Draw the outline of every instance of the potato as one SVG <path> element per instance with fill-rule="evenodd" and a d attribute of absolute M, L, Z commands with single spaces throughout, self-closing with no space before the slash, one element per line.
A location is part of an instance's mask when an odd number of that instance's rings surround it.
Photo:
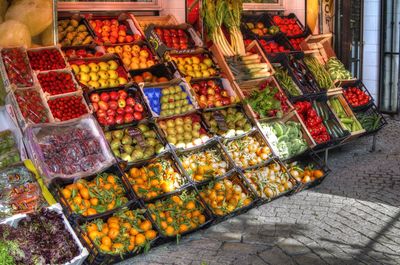
<path fill-rule="evenodd" d="M 18 21 L 12 20 L 8 20 L 1 24 L 0 25 L 0 47 L 21 46 L 25 46 L 30 47 L 31 45 L 31 38 L 30 33 L 28 27 L 24 24 Z"/>

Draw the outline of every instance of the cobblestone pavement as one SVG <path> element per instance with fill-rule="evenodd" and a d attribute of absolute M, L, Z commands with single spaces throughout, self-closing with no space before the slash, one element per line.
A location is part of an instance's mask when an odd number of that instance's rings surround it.
<path fill-rule="evenodd" d="M 131 259 L 120 264 L 219 264 L 252 264 L 256 265 L 269 264 L 285 265 L 296 264 L 400 264 L 400 140 L 400 121 L 390 120 L 388 125 L 378 135 L 376 152 L 370 153 L 372 137 L 361 139 L 330 154 L 329 166 L 333 171 L 320 186 L 289 197 L 285 197 L 250 211 L 245 214 L 221 223 L 206 230 L 200 231 L 182 239 L 178 245 L 173 243 L 151 250 L 148 254 Z"/>

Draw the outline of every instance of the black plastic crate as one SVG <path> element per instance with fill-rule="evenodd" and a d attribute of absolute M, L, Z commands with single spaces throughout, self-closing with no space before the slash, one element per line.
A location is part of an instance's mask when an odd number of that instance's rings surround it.
<path fill-rule="evenodd" d="M 242 23 L 241 27 L 242 31 L 243 32 L 246 39 L 263 39 L 268 40 L 274 37 L 277 34 L 269 34 L 261 36 L 252 31 L 253 27 L 252 29 L 249 23 L 252 23 L 255 29 L 257 29 L 257 23 L 262 23 L 267 30 L 274 25 L 271 21 L 267 13 L 260 14 L 256 14 L 244 13 L 242 17 Z M 278 36 L 282 34 L 278 32 Z"/>
<path fill-rule="evenodd" d="M 144 83 L 145 87 L 149 86 L 153 86 L 162 85 L 170 82 L 179 77 L 176 75 L 177 69 L 176 64 L 175 66 L 173 62 L 169 62 L 167 63 L 163 63 L 157 64 L 149 68 L 136 70 L 129 70 L 129 72 L 131 76 L 133 81 L 139 84 L 140 83 Z M 154 80 L 154 78 L 162 78 L 160 77 L 164 77 L 168 80 L 160 82 Z M 148 74 L 147 76 L 149 77 L 143 78 L 142 74 L 147 72 L 151 73 L 152 77 L 151 80 Z M 141 78 L 136 77 L 141 75 Z"/>
<path fill-rule="evenodd" d="M 96 46 L 95 41 L 96 34 L 95 33 L 87 20 L 83 16 L 78 13 L 59 13 L 57 19 L 57 23 L 60 21 L 65 20 L 69 20 L 73 19 L 78 21 L 79 22 L 78 26 L 83 25 L 85 26 L 88 33 L 86 37 L 90 36 L 92 39 L 89 43 L 76 45 L 72 45 L 72 42 L 70 45 L 66 43 L 63 44 L 62 41 L 60 44 L 62 48 L 66 49 L 71 48 L 79 48 L 83 49 L 87 47 L 94 47 Z M 67 36 L 64 36 L 64 37 L 60 39 L 60 32 L 61 33 L 58 29 L 58 37 L 57 39 L 59 42 L 63 40 L 60 40 L 63 39 Z M 67 34 L 71 31 L 67 31 L 66 34 Z M 75 31 L 76 30 L 72 31 L 71 32 L 71 33 Z"/>
<path fill-rule="evenodd" d="M 381 114 L 377 107 L 373 103 L 369 108 L 365 110 L 355 111 L 356 118 L 358 119 L 362 126 L 363 126 L 362 120 L 362 116 L 366 116 L 377 115 L 375 116 L 379 117 L 379 121 L 378 121 L 375 129 L 370 130 L 366 130 L 366 132 L 361 136 L 365 136 L 375 134 L 383 128 L 388 123 L 384 116 Z"/>
<path fill-rule="evenodd" d="M 136 203 L 131 203 L 131 204 L 121 210 L 121 211 L 128 210 L 137 210 L 144 212 L 142 216 L 147 220 L 151 222 L 152 226 L 152 230 L 156 231 L 157 236 L 147 244 L 138 249 L 134 249 L 125 253 L 117 254 L 108 253 L 101 250 L 99 246 L 97 246 L 91 238 L 86 234 L 81 226 L 88 223 L 82 222 L 78 222 L 72 226 L 81 242 L 88 251 L 89 255 L 83 264 L 100 265 L 113 264 L 133 257 L 146 252 L 155 247 L 163 243 L 160 232 L 157 227 L 148 210 L 142 207 Z M 109 214 L 109 215 L 97 218 L 96 220 L 101 220 L 106 223 L 108 218 L 113 216 L 113 214 Z"/>
<path fill-rule="evenodd" d="M 71 208 L 71 204 L 67 202 L 67 199 L 61 190 L 71 184 L 79 183 L 79 180 L 77 181 L 73 179 L 67 180 L 55 179 L 50 185 L 50 190 L 53 195 L 60 203 L 64 210 L 69 221 L 73 223 L 80 222 L 91 221 L 91 220 L 104 217 L 116 212 L 117 211 L 133 202 L 137 202 L 137 199 L 130 187 L 129 183 L 118 166 L 119 165 L 114 165 L 110 167 L 95 175 L 90 176 L 83 179 L 87 181 L 91 181 L 99 175 L 103 174 L 112 174 L 118 178 L 124 190 L 125 196 L 127 198 L 127 202 L 118 207 L 116 207 L 94 215 L 85 216 L 77 213 Z M 78 207 L 80 205 L 74 205 L 74 207 Z M 75 197 L 74 194 L 71 194 L 72 197 Z M 70 192 L 73 193 L 73 191 Z"/>
<path fill-rule="evenodd" d="M 350 107 L 353 111 L 360 111 L 365 110 L 369 108 L 373 105 L 374 105 L 374 100 L 368 89 L 366 87 L 361 80 L 355 80 L 353 81 L 343 81 L 341 85 L 344 91 L 347 91 L 350 87 L 354 87 L 358 88 L 368 95 L 370 99 L 368 103 L 364 105 L 356 107 L 352 106 L 352 104 L 347 100 L 346 96 L 343 95 Z"/>
<path fill-rule="evenodd" d="M 277 15 L 278 16 L 282 19 L 284 20 L 287 19 L 293 19 L 295 20 L 295 24 L 297 24 L 303 32 L 300 34 L 289 36 L 285 33 L 284 34 L 288 37 L 296 38 L 299 37 L 306 37 L 311 34 L 311 30 L 306 26 L 303 25 L 294 13 L 290 13 L 289 15 L 285 16 Z M 274 17 L 275 15 L 269 15 L 270 20 L 273 25 L 279 25 L 274 21 Z"/>
<path fill-rule="evenodd" d="M 284 196 L 292 194 L 297 188 L 299 184 L 289 173 L 286 168 L 278 159 L 274 159 L 268 164 L 250 169 L 243 170 L 244 177 L 248 183 L 249 182 L 252 188 L 260 199 L 258 205 L 261 205 L 275 200 Z M 271 166 L 279 167 L 278 171 L 282 174 L 286 174 L 286 176 L 289 180 L 291 186 L 286 187 L 281 185 L 281 186 L 275 183 L 271 183 L 261 174 L 265 173 L 265 174 L 269 171 Z M 268 188 L 272 195 L 276 192 L 276 195 L 272 197 L 266 195 L 265 188 Z M 254 180 L 254 183 L 251 178 L 257 178 L 258 181 Z M 285 190 L 278 190 L 282 187 Z M 262 180 L 258 179 L 262 177 Z"/>
<path fill-rule="evenodd" d="M 267 40 L 263 39 L 258 39 L 258 41 L 261 47 L 267 56 L 268 58 L 271 54 L 278 53 L 288 53 L 294 51 L 296 51 L 295 50 L 288 40 L 284 35 L 278 34 L 279 35 L 274 35 L 271 39 Z M 285 49 L 285 51 L 278 51 L 276 52 L 268 50 L 267 49 L 265 46 L 265 44 L 271 44 L 269 43 L 273 42 L 280 46 L 284 47 Z"/>
<path fill-rule="evenodd" d="M 215 219 L 215 224 L 226 220 L 232 217 L 237 216 L 244 213 L 253 208 L 258 204 L 259 198 L 254 190 L 251 186 L 243 176 L 240 171 L 236 170 L 225 176 L 210 182 L 202 184 L 197 186 L 200 195 L 206 203 L 207 207 L 214 217 Z M 247 205 L 242 206 L 240 205 L 230 211 L 225 212 L 219 208 L 220 212 L 215 212 L 219 209 L 213 210 L 213 207 L 208 204 L 205 198 L 207 195 L 204 191 L 215 188 L 216 184 L 224 181 L 229 180 L 232 185 L 238 185 L 241 189 L 241 193 L 247 194 L 245 196 L 251 200 Z M 212 197 L 208 196 L 213 202 L 216 202 L 218 196 L 214 199 L 210 198 Z M 222 199 L 224 203 L 228 199 L 225 195 Z"/>
<path fill-rule="evenodd" d="M 188 177 L 194 184 L 199 185 L 206 183 L 210 181 L 224 177 L 229 174 L 235 169 L 235 165 L 218 139 L 214 139 L 203 146 L 197 147 L 183 151 L 182 150 L 177 152 L 178 161 Z M 193 177 L 188 171 L 185 166 L 185 161 L 182 160 L 182 157 L 201 152 L 204 152 L 208 150 L 215 150 L 217 154 L 221 159 L 221 160 L 227 164 L 227 169 L 225 173 L 221 175 L 211 177 L 205 180 L 201 181 L 196 181 Z"/>
<path fill-rule="evenodd" d="M 136 163 L 133 163 L 124 169 L 128 183 L 132 189 L 136 196 L 145 202 L 152 202 L 156 200 L 164 198 L 172 194 L 178 193 L 185 189 L 191 185 L 190 179 L 186 176 L 185 172 L 181 167 L 174 152 L 169 151 L 153 159 Z M 160 182 L 158 185 L 160 186 L 161 192 L 152 197 L 147 198 L 139 194 L 138 192 L 141 187 L 139 186 L 144 183 L 138 183 L 136 187 L 131 183 L 130 179 L 134 171 L 136 175 L 140 169 L 154 163 L 156 163 L 164 159 L 168 161 L 175 173 L 179 174 L 181 181 L 180 185 L 174 189 L 170 191 L 164 191 Z M 160 171 L 146 171 L 146 178 L 151 174 L 156 175 Z M 142 188 L 144 193 L 149 192 L 146 188 Z M 163 167 L 161 170 L 162 171 L 166 170 Z M 137 170 L 133 171 L 135 167 Z M 141 182 L 146 182 L 142 180 Z M 155 190 L 152 191 L 156 192 Z"/>

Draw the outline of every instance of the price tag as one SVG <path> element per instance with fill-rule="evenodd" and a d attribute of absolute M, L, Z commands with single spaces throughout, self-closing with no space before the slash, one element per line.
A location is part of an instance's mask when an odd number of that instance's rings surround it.
<path fill-rule="evenodd" d="M 147 146 L 144 138 L 142 133 L 139 129 L 133 128 L 129 128 L 128 130 L 128 134 L 132 137 L 137 140 L 137 141 L 140 146 L 140 147 L 145 148 Z"/>
<path fill-rule="evenodd" d="M 218 125 L 219 129 L 223 130 L 224 131 L 228 131 L 228 129 L 229 129 L 225 120 L 225 118 L 220 111 L 216 111 L 212 112 L 212 114 L 214 118 Z"/>

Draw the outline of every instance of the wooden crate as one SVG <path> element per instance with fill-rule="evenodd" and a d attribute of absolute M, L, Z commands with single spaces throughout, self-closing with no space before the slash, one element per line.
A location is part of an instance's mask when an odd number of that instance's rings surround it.
<path fill-rule="evenodd" d="M 212 45 L 210 49 L 214 55 L 216 59 L 218 64 L 228 79 L 232 82 L 236 81 L 240 86 L 255 86 L 260 80 L 264 80 L 265 78 L 256 79 L 243 81 L 238 80 L 232 72 L 222 52 L 217 45 Z M 270 75 L 273 76 L 275 72 L 271 64 L 260 46 L 256 40 L 254 40 L 246 47 L 246 51 L 251 52 L 257 54 L 261 57 L 261 62 L 263 63 L 267 63 L 269 66 L 271 70 Z"/>
<path fill-rule="evenodd" d="M 147 27 L 151 24 L 160 25 L 177 25 L 179 24 L 175 16 L 169 14 L 165 16 L 136 16 L 136 19 L 142 30 L 144 32 Z"/>
<path fill-rule="evenodd" d="M 338 98 L 339 101 L 348 117 L 357 119 L 354 113 L 349 105 L 343 95 L 343 91 L 341 91 L 331 95 L 330 98 Z M 350 135 L 342 141 L 342 143 L 347 142 L 348 142 L 357 138 L 366 132 L 366 131 L 367 130 L 364 129 L 353 132 L 350 132 Z M 343 123 L 341 121 L 337 114 L 333 109 L 328 99 L 327 103 L 330 108 L 331 108 L 332 112 L 338 121 L 341 126 L 344 130 L 347 130 Z"/>
<path fill-rule="evenodd" d="M 332 34 L 323 34 L 321 35 L 311 35 L 306 38 L 300 45 L 301 49 L 305 52 L 309 52 L 312 51 L 313 53 L 317 53 L 320 58 L 317 57 L 318 59 L 323 61 L 323 65 L 324 64 L 332 57 L 336 57 L 336 55 L 332 46 Z"/>

